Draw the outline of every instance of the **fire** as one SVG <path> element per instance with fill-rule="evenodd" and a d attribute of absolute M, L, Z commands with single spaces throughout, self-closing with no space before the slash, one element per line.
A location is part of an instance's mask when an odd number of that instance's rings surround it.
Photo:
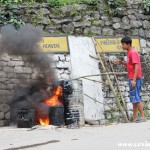
<path fill-rule="evenodd" d="M 63 87 L 59 86 L 53 91 L 54 95 L 53 96 L 45 100 L 44 99 L 44 103 L 48 105 L 49 106 L 58 106 L 62 104 L 58 99 L 60 98 L 58 97 L 62 95 L 62 88 Z"/>
<path fill-rule="evenodd" d="M 50 106 L 57 106 L 62 104 L 58 101 L 57 100 L 57 96 L 55 95 L 50 98 L 44 101 L 44 103 Z"/>
<path fill-rule="evenodd" d="M 53 95 L 49 98 L 43 101 L 43 103 L 49 106 L 58 106 L 63 104 L 59 101 L 59 97 L 62 96 L 62 87 L 61 86 L 57 86 L 57 88 L 53 90 Z M 45 115 L 47 116 L 41 116 L 38 120 L 38 121 L 40 124 L 41 125 L 45 126 L 43 125 L 49 125 L 50 123 L 49 115 Z"/>
<path fill-rule="evenodd" d="M 45 126 L 50 124 L 50 121 L 48 116 L 45 118 L 39 118 L 39 121 L 40 125 Z"/>

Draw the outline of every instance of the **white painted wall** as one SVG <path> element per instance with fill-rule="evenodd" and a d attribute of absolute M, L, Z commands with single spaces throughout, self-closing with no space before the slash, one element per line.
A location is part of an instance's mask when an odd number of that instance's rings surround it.
<path fill-rule="evenodd" d="M 70 49 L 71 65 L 72 70 L 71 73 L 71 78 L 77 78 L 82 76 L 98 74 L 100 73 L 100 71 L 98 67 L 98 61 L 90 57 L 89 58 L 89 54 L 96 57 L 96 54 L 94 45 L 92 39 L 88 37 L 78 37 L 70 36 L 68 37 Z M 101 119 L 105 118 L 103 113 L 104 111 L 103 105 L 97 102 L 95 102 L 91 99 L 84 95 L 84 114 L 86 119 L 94 119 L 92 120 Z M 91 97 L 92 97 L 101 102 L 103 102 L 103 98 L 101 84 L 99 83 L 95 83 L 95 82 L 84 79 L 82 79 L 83 83 L 83 93 L 88 95 Z M 90 79 L 95 79 L 93 80 L 101 81 L 101 77 L 99 76 L 95 76 L 97 77 L 90 77 Z"/>

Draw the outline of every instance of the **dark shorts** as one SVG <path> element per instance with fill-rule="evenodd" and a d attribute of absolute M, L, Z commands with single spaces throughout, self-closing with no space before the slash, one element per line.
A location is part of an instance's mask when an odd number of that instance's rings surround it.
<path fill-rule="evenodd" d="M 136 82 L 136 86 L 132 88 L 131 83 L 132 79 L 129 79 L 129 81 L 130 93 L 129 91 L 130 101 L 132 103 L 137 103 L 141 101 L 140 93 L 142 85 L 142 79 L 140 78 L 141 79 L 137 79 Z"/>

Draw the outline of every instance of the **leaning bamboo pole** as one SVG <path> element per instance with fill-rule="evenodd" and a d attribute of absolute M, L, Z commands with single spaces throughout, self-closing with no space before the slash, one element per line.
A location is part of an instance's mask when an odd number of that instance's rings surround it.
<path fill-rule="evenodd" d="M 123 107 L 126 113 L 128 119 L 129 119 L 129 115 L 127 110 L 127 106 L 126 105 L 121 91 L 118 80 L 116 74 L 113 74 L 115 78 L 117 85 L 118 91 L 120 95 L 121 100 L 123 105 Z M 112 65 L 110 61 L 109 62 L 112 72 L 114 72 L 113 66 Z"/>
<path fill-rule="evenodd" d="M 105 105 L 111 108 L 111 109 L 115 109 L 113 110 L 118 111 L 118 109 L 114 108 L 115 107 L 108 105 L 110 104 L 106 104 L 97 100 L 86 94 L 83 94 L 92 100 L 103 105 Z"/>
<path fill-rule="evenodd" d="M 89 75 L 83 76 L 77 77 L 79 78 L 75 78 L 72 80 L 77 80 L 77 79 L 90 77 L 97 76 L 109 74 L 107 75 L 114 75 L 112 74 L 120 75 L 127 74 L 127 72 L 106 72 L 108 73 L 104 72 L 104 73 L 96 74 Z"/>
<path fill-rule="evenodd" d="M 100 61 L 103 71 L 106 73 L 106 78 L 110 87 L 110 88 L 112 91 L 116 100 L 116 104 L 122 115 L 126 123 L 130 122 L 129 121 L 125 113 L 124 112 L 119 100 L 119 99 L 116 92 L 115 91 L 115 90 L 112 83 L 108 74 L 105 66 L 102 60 L 102 59 L 101 55 L 103 54 L 97 53 L 99 61 Z M 94 38 L 92 36 L 92 39 L 95 46 L 96 44 L 96 42 Z"/>
<path fill-rule="evenodd" d="M 99 81 L 91 79 L 84 77 L 82 78 L 84 79 L 95 82 L 99 83 L 103 83 L 103 84 L 107 85 L 107 82 Z"/>
<path fill-rule="evenodd" d="M 116 93 L 112 83 L 108 74 L 106 74 L 106 78 L 113 93 L 116 100 L 116 104 L 122 115 L 125 120 L 126 124 L 127 123 L 129 122 L 127 117 L 124 113 L 123 109 L 120 103 L 120 101 L 117 95 L 117 93 Z M 100 54 L 98 55 L 99 59 L 99 60 L 102 66 L 103 70 L 105 70 L 105 67 L 102 61 Z"/>

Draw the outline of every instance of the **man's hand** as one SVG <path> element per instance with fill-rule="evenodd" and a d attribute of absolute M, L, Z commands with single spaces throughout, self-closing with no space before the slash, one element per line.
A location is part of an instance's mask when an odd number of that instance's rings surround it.
<path fill-rule="evenodd" d="M 136 81 L 134 80 L 131 81 L 132 88 L 134 88 L 136 85 Z"/>
<path fill-rule="evenodd" d="M 116 60 L 111 63 L 116 64 L 118 64 L 116 65 L 120 64 L 120 60 L 118 59 Z"/>
<path fill-rule="evenodd" d="M 117 64 L 118 65 L 119 64 L 126 65 L 127 63 L 118 59 L 117 60 L 113 62 L 113 64 Z"/>

